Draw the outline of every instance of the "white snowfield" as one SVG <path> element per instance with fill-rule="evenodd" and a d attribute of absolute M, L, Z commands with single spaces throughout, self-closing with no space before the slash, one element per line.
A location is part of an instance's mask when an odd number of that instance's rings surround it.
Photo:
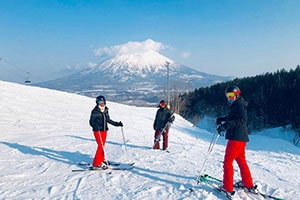
<path fill-rule="evenodd" d="M 154 131 L 152 127 L 155 114 L 157 108 L 148 108 L 128 106 L 108 101 L 107 105 L 112 119 L 116 121 L 122 121 L 125 138 L 127 142 L 125 148 L 120 127 L 110 126 L 106 146 L 106 156 L 108 160 L 127 162 L 131 161 L 135 162 L 135 168 L 129 171 L 103 171 L 73 172 L 71 170 L 81 168 L 76 164 L 81 161 L 91 162 L 96 150 L 96 144 L 90 127 L 88 123 L 91 110 L 95 105 L 94 99 L 74 94 L 35 87 L 21 85 L 0 81 L 0 129 L 1 133 L 0 146 L 0 199 L 75 199 L 90 200 L 101 199 L 105 200 L 162 199 L 166 200 L 189 199 L 208 199 L 212 200 L 225 199 L 223 195 L 202 184 L 196 185 L 195 180 L 206 157 L 209 144 L 213 133 L 208 131 L 211 127 L 207 129 L 201 129 L 194 127 L 188 122 L 177 115 L 169 136 L 169 153 L 158 150 L 152 150 Z M 247 158 L 254 180 L 261 192 L 291 200 L 300 199 L 300 149 L 286 141 L 259 135 L 250 135 L 250 141 L 247 147 Z M 222 136 L 218 141 L 209 158 L 203 172 L 222 179 L 222 164 L 226 142 Z M 235 199 L 264 199 L 257 196 L 248 194 L 241 190 L 237 190 Z M 235 180 L 240 180 L 239 168 L 235 165 Z M 189 189 L 195 184 L 195 192 L 190 193 Z"/>

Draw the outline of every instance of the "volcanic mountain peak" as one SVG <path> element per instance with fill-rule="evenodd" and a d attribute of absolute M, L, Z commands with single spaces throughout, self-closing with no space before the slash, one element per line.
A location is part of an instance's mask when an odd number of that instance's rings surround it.
<path fill-rule="evenodd" d="M 162 55 L 155 51 L 151 50 L 150 51 L 139 53 L 129 54 L 125 54 L 119 55 L 113 58 L 105 60 L 99 64 L 94 68 L 94 70 L 101 71 L 111 71 L 112 73 L 116 73 L 124 70 L 131 73 L 143 74 L 148 72 L 155 73 L 161 70 L 166 70 L 166 66 L 167 62 L 170 64 L 170 68 L 175 66 L 175 62 L 168 58 Z"/>

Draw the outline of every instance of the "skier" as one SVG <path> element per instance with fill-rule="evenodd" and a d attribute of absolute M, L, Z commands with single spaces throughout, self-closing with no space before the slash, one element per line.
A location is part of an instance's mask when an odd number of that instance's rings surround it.
<path fill-rule="evenodd" d="M 160 142 L 160 136 L 163 135 L 163 150 L 167 150 L 168 146 L 168 134 L 170 126 L 167 125 L 168 122 L 172 123 L 175 119 L 175 118 L 167 107 L 165 101 L 163 100 L 161 100 L 159 105 L 159 109 L 157 110 L 154 122 L 153 127 L 155 131 L 154 138 L 154 144 L 153 149 L 160 149 L 160 145 L 159 140 Z M 166 128 L 164 127 L 167 126 Z"/>
<path fill-rule="evenodd" d="M 223 185 L 219 187 L 223 192 L 231 194 L 229 195 L 234 195 L 233 186 L 233 179 L 234 173 L 233 162 L 235 159 L 240 169 L 240 173 L 242 178 L 242 182 L 235 183 L 242 187 L 246 187 L 250 192 L 255 190 L 257 186 L 254 186 L 253 183 L 252 176 L 246 161 L 245 152 L 246 144 L 249 140 L 247 128 L 247 117 L 246 108 L 248 104 L 241 95 L 240 89 L 236 86 L 230 86 L 226 88 L 225 92 L 230 108 L 228 115 L 229 116 L 217 118 L 216 122 L 218 126 L 217 130 L 220 134 L 222 131 L 226 131 L 226 139 L 228 139 L 224 158 L 223 167 L 224 172 L 223 177 Z"/>
<path fill-rule="evenodd" d="M 107 169 L 108 162 L 105 159 L 105 155 L 104 148 L 106 141 L 108 128 L 108 124 L 107 123 L 111 124 L 115 126 L 123 126 L 122 122 L 116 122 L 110 119 L 108 111 L 108 107 L 106 105 L 106 101 L 105 97 L 101 95 L 96 98 L 96 105 L 92 111 L 91 112 L 89 123 L 92 128 L 95 138 L 96 141 L 98 145 L 94 158 L 92 165 L 93 165 L 92 169 Z"/>

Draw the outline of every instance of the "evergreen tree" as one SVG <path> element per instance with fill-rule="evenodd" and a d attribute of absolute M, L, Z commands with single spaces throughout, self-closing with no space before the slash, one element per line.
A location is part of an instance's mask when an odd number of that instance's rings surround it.
<path fill-rule="evenodd" d="M 253 77 L 247 77 L 240 79 L 235 79 L 231 81 L 216 84 L 210 87 L 201 88 L 195 89 L 195 91 L 180 95 L 181 101 L 184 104 L 179 112 L 184 117 L 189 120 L 201 119 L 205 115 L 216 117 L 224 115 L 229 107 L 226 104 L 224 93 L 225 88 L 230 85 L 236 85 L 242 90 L 242 95 L 248 103 L 248 126 L 250 131 L 258 130 L 266 128 L 276 127 L 289 125 L 300 134 L 300 66 L 298 65 L 295 70 L 287 71 L 283 69 L 273 73 L 267 73 Z"/>

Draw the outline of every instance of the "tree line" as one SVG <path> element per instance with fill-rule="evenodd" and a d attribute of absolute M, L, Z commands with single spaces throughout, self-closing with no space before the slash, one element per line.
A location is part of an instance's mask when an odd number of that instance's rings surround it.
<path fill-rule="evenodd" d="M 242 94 L 241 94 L 248 103 L 247 112 L 248 110 L 248 124 L 249 132 L 269 128 L 291 125 L 293 130 L 295 130 L 298 134 L 294 140 L 294 144 L 298 144 L 300 141 L 300 65 L 298 65 L 295 70 L 291 70 L 287 71 L 283 69 L 273 73 L 267 73 L 253 77 L 237 78 L 231 81 L 216 84 L 209 87 L 198 88 L 191 92 L 180 94 L 179 97 L 181 104 L 179 112 L 180 115 L 189 120 L 194 122 L 202 119 L 205 115 L 215 117 L 226 115 L 228 110 L 228 107 L 224 93 L 227 86 L 234 85 L 238 86 L 241 90 Z"/>

